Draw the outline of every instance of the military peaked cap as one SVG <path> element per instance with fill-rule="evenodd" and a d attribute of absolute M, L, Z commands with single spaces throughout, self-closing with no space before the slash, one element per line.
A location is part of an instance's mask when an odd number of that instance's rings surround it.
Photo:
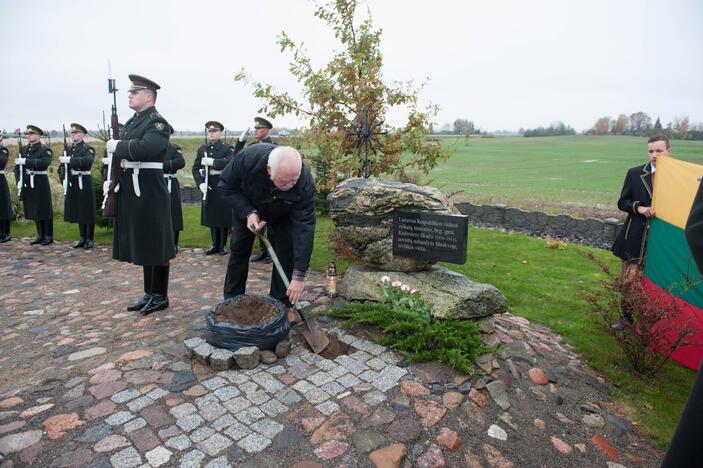
<path fill-rule="evenodd" d="M 88 130 L 83 126 L 77 123 L 70 123 L 71 131 L 77 131 L 87 135 L 88 131 Z"/>
<path fill-rule="evenodd" d="M 269 129 L 272 129 L 273 127 L 272 123 L 266 119 L 261 117 L 257 117 L 254 119 L 255 123 L 261 126 L 265 127 Z"/>
<path fill-rule="evenodd" d="M 222 131 L 224 130 L 224 126 L 220 122 L 214 121 L 209 121 L 207 122 L 206 122 L 205 126 L 207 130 L 211 130 L 212 129 Z"/>
<path fill-rule="evenodd" d="M 143 89 L 149 89 L 155 91 L 160 89 L 159 85 L 153 81 L 145 77 L 133 74 L 128 75 L 131 84 L 131 88 L 129 89 L 129 93 Z"/>
<path fill-rule="evenodd" d="M 27 125 L 26 128 L 27 133 L 35 133 L 40 135 L 44 135 L 44 133 L 42 129 L 34 125 Z"/>

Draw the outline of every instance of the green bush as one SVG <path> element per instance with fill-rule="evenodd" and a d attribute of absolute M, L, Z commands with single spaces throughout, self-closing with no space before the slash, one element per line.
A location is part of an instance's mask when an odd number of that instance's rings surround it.
<path fill-rule="evenodd" d="M 429 321 L 413 311 L 398 309 L 392 310 L 387 304 L 368 303 L 352 303 L 343 308 L 330 311 L 331 315 L 345 319 L 343 326 L 363 324 L 380 327 L 385 334 L 377 338 L 378 343 L 395 349 L 401 352 L 412 362 L 421 362 L 434 361 L 448 365 L 468 374 L 475 373 L 474 358 L 486 351 L 481 339 L 478 325 L 473 321 L 469 321 L 433 319 Z"/>

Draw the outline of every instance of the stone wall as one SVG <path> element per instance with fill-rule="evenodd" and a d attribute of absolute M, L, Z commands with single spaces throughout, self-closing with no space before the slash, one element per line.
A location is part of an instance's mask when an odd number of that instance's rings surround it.
<path fill-rule="evenodd" d="M 592 218 L 581 219 L 565 215 L 554 215 L 536 211 L 526 211 L 501 204 L 491 205 L 475 205 L 467 202 L 465 203 L 454 203 L 461 213 L 468 216 L 470 224 L 482 227 L 496 227 L 525 233 L 536 236 L 548 236 L 565 239 L 574 242 L 606 248 L 610 248 L 618 231 L 621 222 L 615 218 L 600 219 Z"/>

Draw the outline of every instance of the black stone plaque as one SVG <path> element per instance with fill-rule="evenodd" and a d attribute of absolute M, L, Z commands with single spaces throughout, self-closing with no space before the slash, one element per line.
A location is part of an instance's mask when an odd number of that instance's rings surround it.
<path fill-rule="evenodd" d="M 460 215 L 445 215 L 416 211 L 404 211 L 398 210 L 394 212 L 393 227 L 393 255 L 408 257 L 425 260 L 441 261 L 459 264 L 464 264 L 466 260 L 468 233 L 468 217 Z"/>

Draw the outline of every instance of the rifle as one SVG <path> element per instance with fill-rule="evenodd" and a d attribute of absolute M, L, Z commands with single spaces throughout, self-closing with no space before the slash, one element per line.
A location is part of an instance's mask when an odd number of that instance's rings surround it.
<path fill-rule="evenodd" d="M 207 193 L 209 189 L 209 166 L 204 166 L 205 176 L 205 183 L 206 187 L 204 192 L 203 195 L 203 200 L 204 202 L 207 198 Z M 207 127 L 205 130 L 205 144 L 207 145 L 208 140 L 208 136 Z M 208 157 L 207 148 L 207 146 L 206 146 L 203 157 Z"/>
<path fill-rule="evenodd" d="M 120 170 L 120 166 L 113 153 L 108 153 L 108 157 L 109 161 L 108 165 L 107 178 L 108 191 L 104 194 L 103 205 L 103 217 L 115 217 L 117 209 L 116 205 L 117 201 L 115 189 L 119 182 Z M 112 139 L 119 139 L 119 131 L 118 127 L 119 121 L 117 113 L 116 96 L 117 90 L 115 80 L 111 78 L 111 73 L 109 73 L 108 84 L 108 92 L 113 95 L 113 102 L 111 112 Z"/>
<path fill-rule="evenodd" d="M 25 171 L 24 165 L 21 165 L 19 169 L 20 179 L 20 185 L 18 189 L 18 199 L 22 200 L 21 199 L 22 190 L 24 183 L 24 169 Z M 18 138 L 18 158 L 22 158 L 22 134 L 19 128 L 16 131 Z"/>
<path fill-rule="evenodd" d="M 62 182 L 63 186 L 64 195 L 68 194 L 67 193 L 68 182 L 69 170 L 68 163 L 64 163 L 64 177 Z M 65 127 L 65 123 L 63 126 L 63 157 L 67 157 L 68 150 L 67 139 L 67 135 Z"/>

